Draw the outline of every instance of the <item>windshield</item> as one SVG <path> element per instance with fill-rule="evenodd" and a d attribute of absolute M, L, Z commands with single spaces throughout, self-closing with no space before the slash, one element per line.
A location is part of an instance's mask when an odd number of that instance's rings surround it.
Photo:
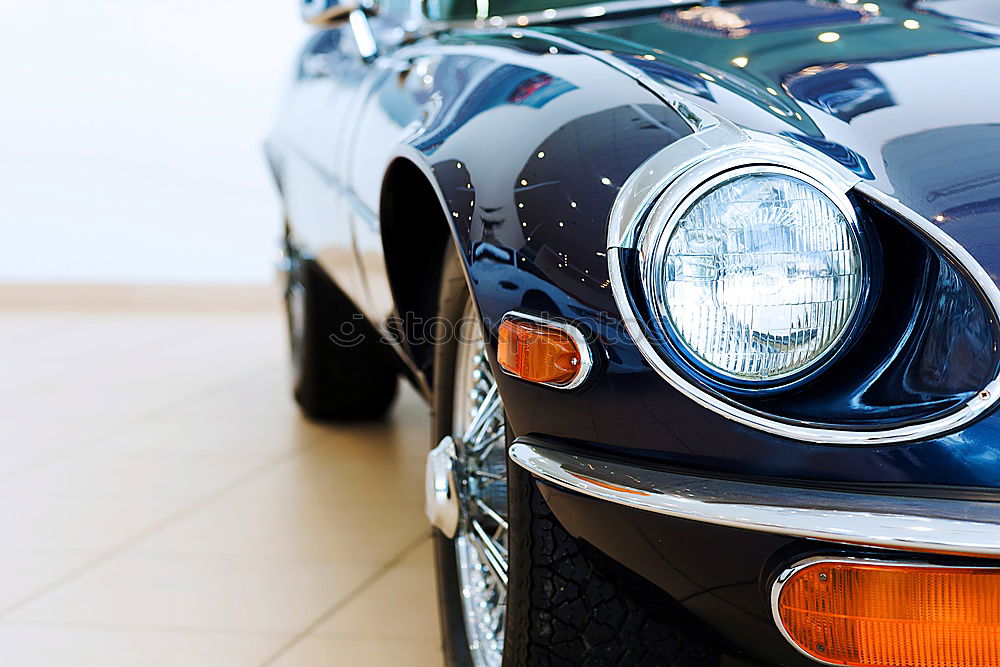
<path fill-rule="evenodd" d="M 512 16 L 542 12 L 548 9 L 559 9 L 567 7 L 582 6 L 582 0 L 425 0 L 425 6 L 428 17 L 437 20 L 474 19 L 478 17 L 483 18 L 491 16 Z"/>
<path fill-rule="evenodd" d="M 589 10 L 581 13 L 583 17 L 604 15 L 614 4 L 630 10 L 681 7 L 688 5 L 702 5 L 708 7 L 723 4 L 730 0 L 706 0 L 686 2 L 682 0 L 609 0 L 607 11 L 599 0 L 423 0 L 426 15 L 433 20 L 456 20 L 483 19 L 494 16 L 507 17 L 542 14 L 543 19 L 557 18 L 558 11 L 551 17 L 545 15 L 550 11 L 573 7 Z M 777 0 L 784 3 L 789 0 Z"/>

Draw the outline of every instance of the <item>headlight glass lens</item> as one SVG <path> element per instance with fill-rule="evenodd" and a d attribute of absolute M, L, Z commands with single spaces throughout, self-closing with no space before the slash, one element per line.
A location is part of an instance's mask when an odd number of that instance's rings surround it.
<path fill-rule="evenodd" d="M 653 312 L 667 330 L 696 360 L 728 378 L 753 382 L 788 378 L 823 360 L 850 327 L 864 291 L 861 246 L 855 228 L 838 206 L 815 186 L 789 174 L 767 172 L 739 174 L 715 186 L 690 205 L 660 236 L 643 274 Z"/>

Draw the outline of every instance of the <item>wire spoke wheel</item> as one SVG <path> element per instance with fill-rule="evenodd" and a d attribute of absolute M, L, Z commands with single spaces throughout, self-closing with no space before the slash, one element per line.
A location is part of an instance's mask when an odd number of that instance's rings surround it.
<path fill-rule="evenodd" d="M 459 338 L 455 372 L 452 434 L 456 444 L 457 464 L 460 480 L 461 518 L 455 541 L 461 602 L 470 652 L 476 667 L 499 667 L 502 659 L 508 576 L 508 526 L 505 424 L 503 407 L 485 352 L 485 347 L 475 310 L 470 299 L 458 331 Z"/>

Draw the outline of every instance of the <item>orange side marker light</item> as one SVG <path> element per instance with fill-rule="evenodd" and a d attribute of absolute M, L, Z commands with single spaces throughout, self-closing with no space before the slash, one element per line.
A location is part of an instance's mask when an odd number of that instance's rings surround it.
<path fill-rule="evenodd" d="M 801 651 L 823 663 L 855 667 L 982 667 L 1000 665 L 1000 568 L 945 567 L 843 560 L 818 561 L 785 574 L 776 585 L 774 612 L 787 638 Z"/>
<path fill-rule="evenodd" d="M 562 328 L 508 316 L 500 324 L 498 338 L 498 361 L 505 372 L 528 381 L 564 388 L 575 386 L 582 382 L 588 369 L 590 355 L 583 340 L 578 341 L 568 332 Z"/>

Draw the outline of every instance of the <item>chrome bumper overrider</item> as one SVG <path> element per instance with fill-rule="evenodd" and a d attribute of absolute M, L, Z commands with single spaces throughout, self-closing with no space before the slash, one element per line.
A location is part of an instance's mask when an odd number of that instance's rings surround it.
<path fill-rule="evenodd" d="M 875 547 L 1000 557 L 1000 503 L 929 498 L 888 496 L 787 487 L 684 475 L 565 453 L 519 438 L 508 452 L 513 461 L 543 480 L 593 498 L 674 517 L 740 529 Z"/>

